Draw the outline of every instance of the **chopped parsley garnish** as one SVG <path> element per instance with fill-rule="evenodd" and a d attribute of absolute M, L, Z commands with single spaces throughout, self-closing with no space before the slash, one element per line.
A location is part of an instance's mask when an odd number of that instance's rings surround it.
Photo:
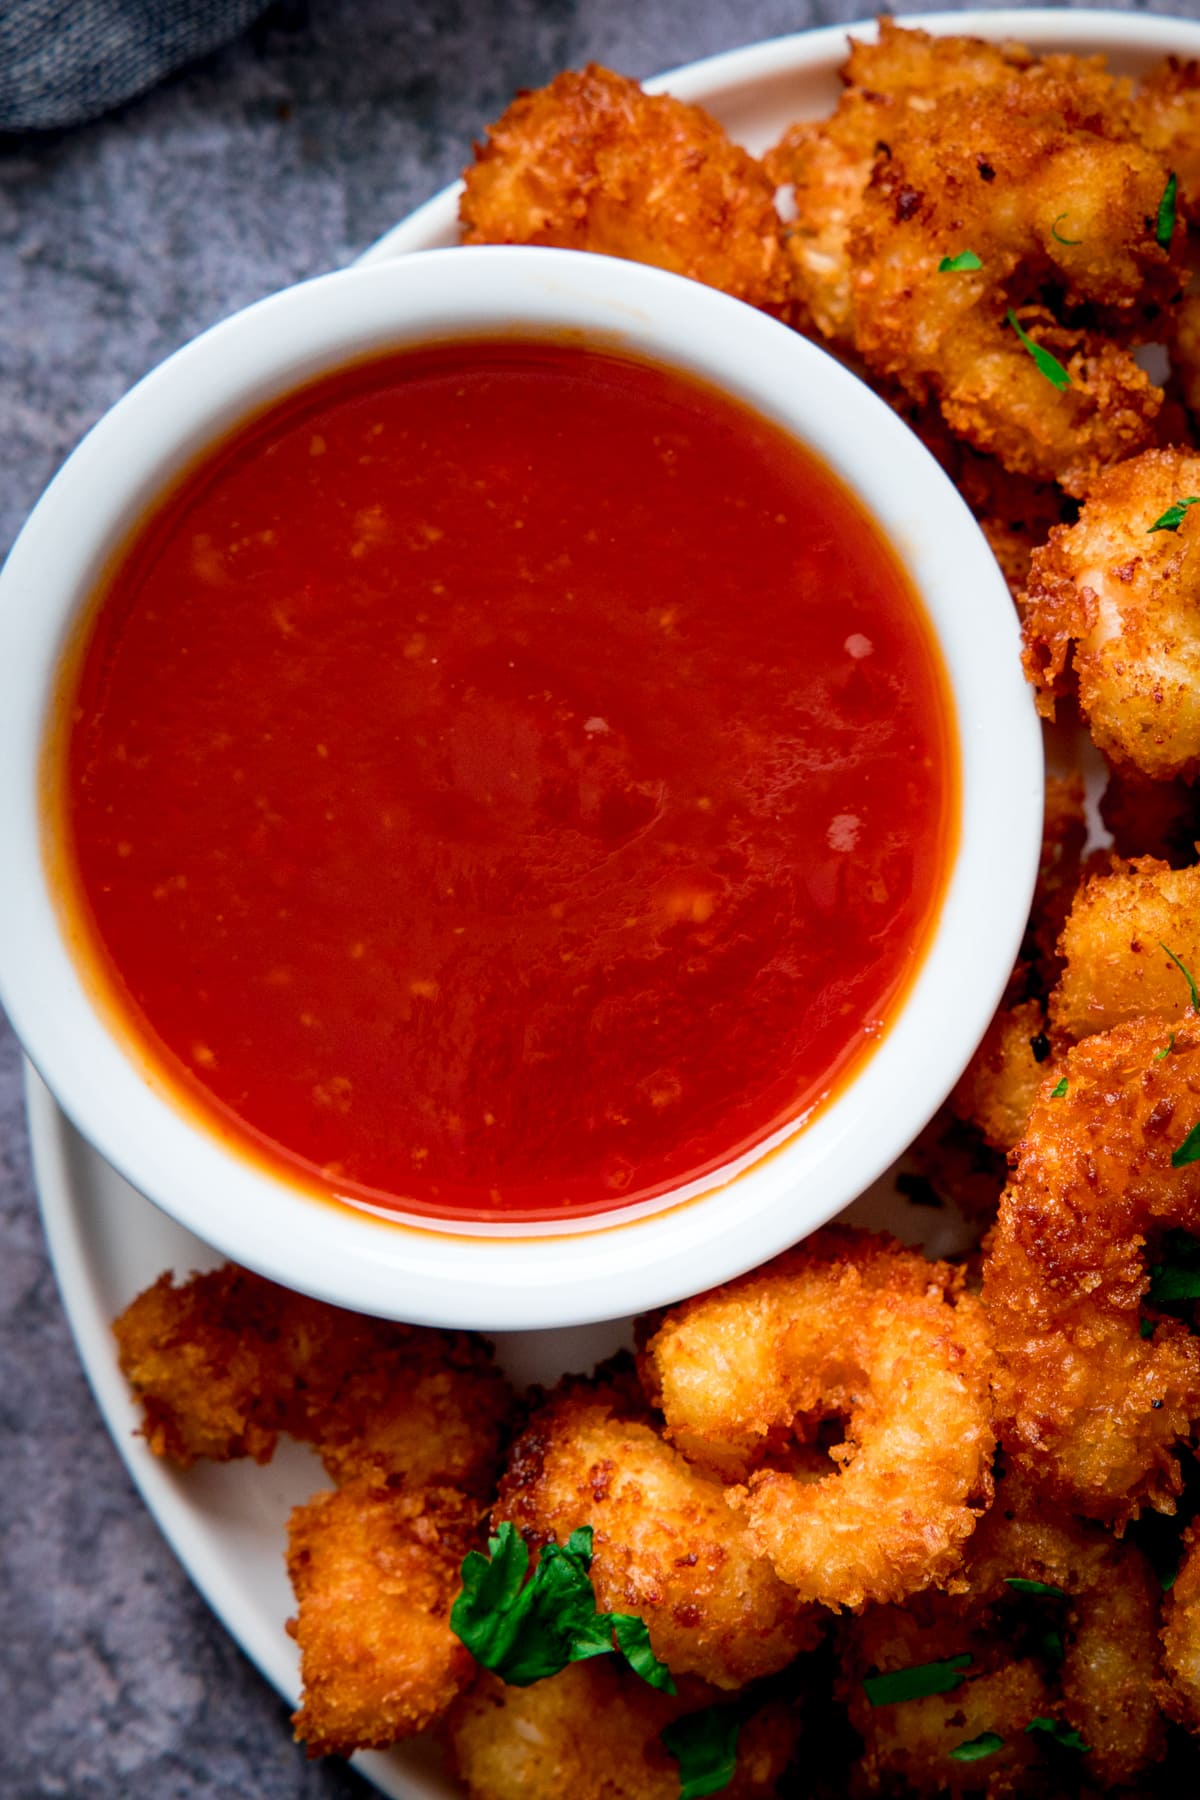
<path fill-rule="evenodd" d="M 1160 941 L 1159 946 L 1182 973 L 1188 985 L 1191 1006 L 1194 1011 L 1200 1014 L 1200 994 L 1198 994 L 1196 984 L 1191 973 L 1178 956 L 1164 943 Z"/>
<path fill-rule="evenodd" d="M 1085 1754 L 1091 1748 L 1082 1739 L 1078 1731 L 1055 1719 L 1043 1717 L 1039 1717 L 1032 1720 L 1025 1728 L 1027 1733 L 1043 1734 L 1063 1748 Z"/>
<path fill-rule="evenodd" d="M 1147 1297 L 1151 1304 L 1164 1305 L 1178 1301 L 1200 1298 L 1200 1241 L 1183 1231 L 1172 1231 L 1166 1234 L 1163 1245 L 1163 1261 L 1151 1266 L 1151 1282 Z"/>
<path fill-rule="evenodd" d="M 1071 247 L 1079 245 L 1083 240 L 1071 239 L 1060 234 L 1057 228 L 1060 223 L 1069 216 L 1065 211 L 1057 217 L 1051 228 L 1053 238 L 1061 245 Z"/>
<path fill-rule="evenodd" d="M 964 1653 L 943 1661 L 937 1661 L 863 1678 L 863 1686 L 870 1704 L 877 1707 L 954 1691 L 963 1681 L 963 1672 L 972 1662 L 971 1655 Z"/>
<path fill-rule="evenodd" d="M 1164 1048 L 1155 1053 L 1153 1060 L 1158 1061 L 1165 1059 L 1174 1048 L 1175 1040 L 1175 1033 L 1172 1031 L 1169 1035 L 1168 1042 Z"/>
<path fill-rule="evenodd" d="M 1148 1339 L 1152 1337 L 1155 1329 L 1155 1322 L 1149 1319 L 1143 1318 L 1140 1322 L 1139 1330 L 1141 1338 Z"/>
<path fill-rule="evenodd" d="M 1042 1597 L 1069 1598 L 1064 1589 L 1055 1585 L 1024 1578 L 1011 1577 L 1006 1579 L 1006 1585 L 1018 1593 Z"/>
<path fill-rule="evenodd" d="M 1179 1168 L 1200 1161 L 1200 1123 L 1196 1123 L 1188 1133 L 1180 1145 L 1176 1148 L 1171 1157 L 1171 1168 Z M 1200 1287 L 1196 1290 L 1200 1294 Z"/>
<path fill-rule="evenodd" d="M 965 1741 L 949 1751 L 949 1759 L 961 1762 L 974 1762 L 993 1754 L 1003 1746 L 1005 1740 L 998 1733 L 986 1731 L 975 1738 Z"/>
<path fill-rule="evenodd" d="M 1060 1098 L 1065 1097 L 1068 1091 L 1068 1081 L 1067 1077 L 1063 1076 L 1051 1091 L 1050 1098 Z"/>
<path fill-rule="evenodd" d="M 944 257 L 939 264 L 938 273 L 955 272 L 973 272 L 982 269 L 982 261 L 976 253 L 968 249 L 952 257 Z"/>
<path fill-rule="evenodd" d="M 560 1672 L 567 1664 L 614 1651 L 614 1638 L 634 1670 L 651 1685 L 674 1694 L 674 1684 L 666 1667 L 652 1654 L 644 1621 L 628 1615 L 598 1613 L 590 1575 L 593 1529 L 584 1526 L 571 1533 L 566 1546 L 551 1544 L 542 1549 L 534 1576 L 528 1580 L 529 1551 L 516 1526 L 506 1520 L 489 1541 L 489 1556 L 472 1550 L 462 1564 L 463 1590 L 452 1608 L 450 1626 L 478 1662 L 512 1685 L 525 1686 Z"/>
<path fill-rule="evenodd" d="M 724 1789 L 734 1776 L 741 1719 L 739 1708 L 710 1706 L 699 1712 L 682 1717 L 665 1727 L 661 1733 L 662 1744 L 680 1764 L 680 1800 L 696 1800 Z"/>
<path fill-rule="evenodd" d="M 1173 170 L 1169 175 L 1157 211 L 1155 226 L 1155 238 L 1159 246 L 1164 249 L 1169 249 L 1175 228 L 1176 216 L 1177 175 Z"/>
<path fill-rule="evenodd" d="M 1182 1564 L 1181 1562 L 1171 1570 L 1164 1573 L 1159 1580 L 1163 1593 L 1169 1592 L 1175 1584 Z"/>
<path fill-rule="evenodd" d="M 1034 341 L 1022 328 L 1012 308 L 1007 309 L 1007 321 L 1015 331 L 1023 346 L 1028 351 L 1040 373 L 1058 389 L 1063 390 L 1071 385 L 1071 377 L 1066 369 L 1053 354 Z"/>
<path fill-rule="evenodd" d="M 1200 503 L 1200 496 L 1191 496 L 1175 502 L 1147 529 L 1147 535 L 1160 531 L 1178 532 L 1183 521 L 1187 510 L 1192 506 Z"/>

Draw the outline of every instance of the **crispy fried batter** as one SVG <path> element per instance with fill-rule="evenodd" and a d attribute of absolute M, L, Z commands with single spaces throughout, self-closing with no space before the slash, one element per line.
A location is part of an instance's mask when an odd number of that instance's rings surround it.
<path fill-rule="evenodd" d="M 775 1576 L 766 1558 L 750 1548 L 742 1522 L 728 1505 L 721 1485 L 694 1469 L 646 1423 L 622 1418 L 607 1389 L 570 1381 L 535 1414 L 513 1446 L 492 1515 L 495 1525 L 511 1519 L 531 1545 L 566 1541 L 573 1529 L 590 1524 L 594 1530 L 591 1576 L 600 1611 L 634 1613 L 645 1620 L 655 1653 L 674 1673 L 693 1674 L 720 1688 L 733 1688 L 782 1668 L 800 1652 L 813 1648 L 821 1635 L 822 1619 Z"/>
<path fill-rule="evenodd" d="M 1065 970 L 1051 1000 L 1051 1018 L 1057 1038 L 1075 1041 L 1123 1022 L 1152 1017 L 1169 1024 L 1181 1019 L 1191 1004 L 1186 977 L 1161 947 L 1166 944 L 1188 969 L 1200 972 L 1200 866 L 1173 871 L 1167 864 L 1147 856 L 1126 864 L 1114 857 L 1111 873 L 1090 877 L 1080 889 L 1061 936 Z"/>
<path fill-rule="evenodd" d="M 793 189 L 797 214 L 788 235 L 797 320 L 863 358 L 876 379 L 901 386 L 917 403 L 936 402 L 952 432 L 997 458 L 1007 471 L 1082 495 L 1100 469 L 1151 444 L 1163 397 L 1130 355 L 1128 341 L 1153 334 L 1182 289 L 1183 231 L 1166 251 L 1145 228 L 1163 193 L 1169 164 L 1137 138 L 1129 85 L 1106 74 L 1099 59 L 1045 58 L 964 38 L 933 39 L 883 21 L 877 45 L 855 45 L 845 73 L 848 88 L 831 120 L 793 128 L 766 161 L 772 176 Z M 1049 382 L 1005 318 L 1011 307 L 1028 335 L 1065 365 L 1071 381 L 1062 389 Z M 978 270 L 943 271 L 942 262 L 969 250 L 982 262 Z"/>
<path fill-rule="evenodd" d="M 543 89 L 520 95 L 489 132 L 465 178 L 461 209 L 464 242 L 554 245 L 606 254 L 654 265 L 711 285 L 756 306 L 780 309 L 787 299 L 788 279 L 773 185 L 756 159 L 734 144 L 707 112 L 672 98 L 646 96 L 636 82 L 594 64 L 581 73 L 565 72 Z"/>
<path fill-rule="evenodd" d="M 951 1095 L 950 1106 L 960 1119 L 975 1125 L 991 1148 L 1008 1151 L 1020 1138 L 1036 1094 L 1047 1072 L 1047 1056 L 1037 1054 L 1045 1043 L 1045 1011 L 1040 1001 L 1032 1000 L 1010 1008 L 1002 1008 L 993 1019 L 979 1047 Z"/>
<path fill-rule="evenodd" d="M 1025 611 L 1025 667 L 1043 713 L 1053 718 L 1056 697 L 1076 685 L 1081 709 L 1097 744 L 1112 760 L 1157 780 L 1200 775 L 1200 508 L 1186 508 L 1177 529 L 1150 529 L 1176 503 L 1200 493 L 1200 455 L 1179 449 L 1149 451 L 1105 473 L 1093 487 L 1076 525 L 1052 531 L 1045 547 L 1034 554 Z"/>
<path fill-rule="evenodd" d="M 231 1264 L 176 1285 L 169 1272 L 135 1299 L 114 1324 L 122 1368 L 143 1402 L 146 1436 L 154 1452 L 188 1468 L 199 1457 L 222 1461 L 246 1455 L 269 1461 L 281 1432 L 315 1444 L 339 1484 L 369 1473 L 418 1485 L 445 1484 L 484 1494 L 495 1477 L 512 1398 L 486 1344 L 476 1337 L 373 1320 L 297 1295 Z"/>
<path fill-rule="evenodd" d="M 1135 126 L 1142 143 L 1159 155 L 1177 175 L 1186 212 L 1200 216 L 1200 62 L 1169 56 L 1141 79 L 1135 101 Z"/>
<path fill-rule="evenodd" d="M 1182 1563 L 1165 1605 L 1162 1639 L 1165 1682 L 1161 1697 L 1169 1714 L 1195 1733 L 1200 1733 L 1200 1548 L 1200 1533 L 1194 1525 L 1184 1534 Z"/>
<path fill-rule="evenodd" d="M 313 1757 L 387 1745 L 421 1731 L 442 1714 L 472 1676 L 473 1659 L 449 1627 L 449 1611 L 461 1587 L 461 1560 L 481 1540 L 479 1503 L 450 1488 L 396 1491 L 359 1481 L 335 1491 L 320 1493 L 291 1513 L 287 1565 L 299 1610 L 287 1628 L 301 1648 L 302 1701 L 293 1721 L 297 1737 Z"/>
<path fill-rule="evenodd" d="M 867 1793 L 892 1792 L 897 1777 L 914 1793 L 1008 1795 L 1043 1790 L 1030 1773 L 1041 1759 L 1037 1741 L 1025 1731 L 1032 1718 L 1050 1716 L 1077 1730 L 1088 1745 L 1088 1774 L 1105 1785 L 1123 1785 L 1164 1753 L 1164 1735 L 1152 1688 L 1157 1664 L 1158 1590 L 1154 1574 L 1139 1550 L 1050 1506 L 1016 1477 L 999 1481 L 996 1502 L 971 1541 L 955 1593 L 922 1595 L 907 1608 L 871 1608 L 844 1630 L 847 1658 L 840 1684 L 853 1724 L 864 1740 L 863 1787 Z M 972 1658 L 963 1683 L 950 1693 L 872 1708 L 861 1682 L 868 1671 L 888 1672 L 964 1654 Z M 949 1752 L 984 1733 L 994 1733 L 1004 1741 L 978 1763 L 957 1762 Z M 1047 1585 L 1064 1595 L 1020 1597 L 1008 1583 L 1014 1578 Z M 1058 1633 L 1062 1653 L 1046 1647 L 1046 1631 Z"/>
<path fill-rule="evenodd" d="M 1173 1319 L 1158 1318 L 1151 1337 L 1141 1337 L 1142 1303 L 1150 1283 L 1143 1251 L 1144 1239 L 1172 1225 L 1191 1232 L 1200 1227 L 1200 1163 L 1172 1168 L 1172 1155 L 1200 1118 L 1200 1025 L 1189 1019 L 1175 1028 L 1173 1048 L 1163 1057 L 1168 1035 L 1157 1020 L 1138 1021 L 1089 1038 L 1069 1052 L 1062 1069 L 1067 1091 L 1056 1095 L 1047 1081 L 1032 1111 L 984 1264 L 984 1295 L 996 1343 L 995 1389 L 999 1432 L 1018 1469 L 1045 1486 L 1051 1495 L 1090 1517 L 1122 1524 L 1147 1504 L 1169 1512 L 1181 1484 L 1174 1449 L 1200 1415 L 1200 1341 Z"/>
<path fill-rule="evenodd" d="M 507 1687 L 493 1676 L 485 1676 L 455 1704 L 444 1727 L 454 1770 L 472 1800 L 679 1800 L 680 1765 L 660 1741 L 662 1728 L 685 1715 L 722 1702 L 722 1694 L 695 1681 L 683 1681 L 676 1697 L 657 1692 L 608 1657 L 570 1666 L 557 1676 L 525 1688 Z M 732 1800 L 773 1795 L 795 1747 L 800 1724 L 795 1710 L 778 1701 L 761 1704 L 738 1730 L 736 1772 L 722 1792 Z"/>
<path fill-rule="evenodd" d="M 751 1540 L 803 1598 L 834 1606 L 859 1606 L 866 1600 L 898 1600 L 953 1572 L 990 1492 L 991 1431 L 986 1328 L 977 1302 L 962 1290 L 961 1274 L 879 1236 L 830 1228 L 761 1269 L 674 1308 L 645 1347 L 646 1383 L 660 1401 L 670 1436 L 689 1457 L 726 1475 L 747 1477 L 729 1496 L 747 1520 Z M 817 1481 L 782 1467 L 762 1467 L 765 1457 L 781 1458 L 833 1416 L 845 1422 L 846 1437 Z"/>

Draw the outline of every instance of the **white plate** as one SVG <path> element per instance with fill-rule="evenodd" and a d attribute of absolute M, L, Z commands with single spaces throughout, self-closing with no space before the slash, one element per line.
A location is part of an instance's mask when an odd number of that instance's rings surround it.
<path fill-rule="evenodd" d="M 32 1069 L 26 1069 L 27 1097 L 34 1171 L 52 1261 L 78 1349 L 106 1423 L 147 1506 L 194 1582 L 240 1646 L 288 1701 L 295 1704 L 299 1690 L 297 1652 L 283 1628 L 293 1604 L 282 1561 L 288 1510 L 326 1482 L 311 1452 L 286 1442 L 266 1469 L 247 1463 L 201 1466 L 182 1477 L 152 1456 L 136 1432 L 139 1417 L 116 1363 L 110 1320 L 166 1267 L 182 1273 L 214 1265 L 214 1253 L 138 1195 L 73 1131 Z M 847 30 L 871 31 L 866 25 L 799 34 L 701 61 L 645 84 L 706 106 L 751 151 L 763 151 L 796 118 L 829 112 L 836 101 Z M 927 29 L 1017 39 L 1041 51 L 1104 52 L 1119 71 L 1135 74 L 1168 53 L 1200 58 L 1200 25 L 1181 20 L 1102 12 L 1047 10 L 934 15 L 911 21 Z M 585 1368 L 625 1339 L 625 1326 L 611 1325 L 497 1338 L 499 1359 L 519 1384 Z M 434 1746 L 420 1742 L 354 1759 L 358 1770 L 394 1800 L 456 1800 Z M 939 1255 L 955 1250 L 954 1224 L 945 1214 L 909 1210 L 886 1177 L 851 1209 L 857 1223 L 889 1229 Z M 382 239 L 361 260 L 371 262 L 455 242 L 457 187 L 443 191 Z"/>

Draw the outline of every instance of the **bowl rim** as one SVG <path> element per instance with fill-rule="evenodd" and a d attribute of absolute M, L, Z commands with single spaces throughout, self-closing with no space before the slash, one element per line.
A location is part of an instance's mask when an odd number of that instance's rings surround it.
<path fill-rule="evenodd" d="M 1041 845 L 1042 739 L 1018 663 L 1016 614 L 984 538 L 948 479 L 887 406 L 817 346 L 735 300 L 653 268 L 568 251 L 485 247 L 436 250 L 316 278 L 261 301 L 208 330 L 150 373 L 94 427 L 45 492 L 0 574 L 0 839 L 14 851 L 0 862 L 0 996 L 31 1059 L 80 1131 L 140 1192 L 225 1254 L 275 1279 L 341 1305 L 424 1323 L 499 1329 L 576 1324 L 642 1310 L 726 1279 L 782 1249 L 840 1210 L 889 1165 L 943 1100 L 985 1030 L 1016 956 Z M 268 398 L 371 347 L 446 335 L 446 323 L 478 336 L 515 313 L 533 324 L 618 332 L 633 350 L 702 375 L 799 433 L 852 485 L 872 496 L 872 509 L 925 599 L 946 663 L 959 726 L 963 807 L 960 840 L 933 943 L 880 1045 L 806 1129 L 702 1197 L 633 1218 L 622 1212 L 588 1220 L 580 1229 L 474 1231 L 385 1220 L 328 1205 L 247 1164 L 182 1114 L 129 1062 L 91 1001 L 61 929 L 41 854 L 35 760 L 65 629 L 107 555 L 173 469 Z M 987 935 L 996 961 L 978 957 L 978 918 L 998 919 Z M 969 629 L 951 602 L 966 584 L 973 592 Z"/>

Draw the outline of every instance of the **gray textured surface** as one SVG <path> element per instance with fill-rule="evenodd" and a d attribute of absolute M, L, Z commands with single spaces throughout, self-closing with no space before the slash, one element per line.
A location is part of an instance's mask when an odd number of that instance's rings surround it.
<path fill-rule="evenodd" d="M 637 75 L 750 40 L 861 14 L 866 2 L 796 0 L 485 0 L 315 0 L 311 7 L 279 6 L 250 35 L 113 116 L 62 136 L 0 140 L 0 552 L 6 550 L 37 494 L 81 434 L 138 376 L 202 327 L 281 284 L 346 262 L 458 171 L 475 133 L 515 90 L 592 56 Z M 46 1796 L 171 1800 L 235 1794 L 262 1800 L 366 1795 L 366 1786 L 338 1765 L 308 1766 L 289 1738 L 284 1709 L 206 1611 L 135 1496 L 102 1427 L 79 1367 L 45 1254 L 32 1191 L 15 1045 L 0 1018 L 0 1618 L 0 1795 L 9 1800 Z M 1164 9 L 1194 17 L 1193 0 Z"/>

